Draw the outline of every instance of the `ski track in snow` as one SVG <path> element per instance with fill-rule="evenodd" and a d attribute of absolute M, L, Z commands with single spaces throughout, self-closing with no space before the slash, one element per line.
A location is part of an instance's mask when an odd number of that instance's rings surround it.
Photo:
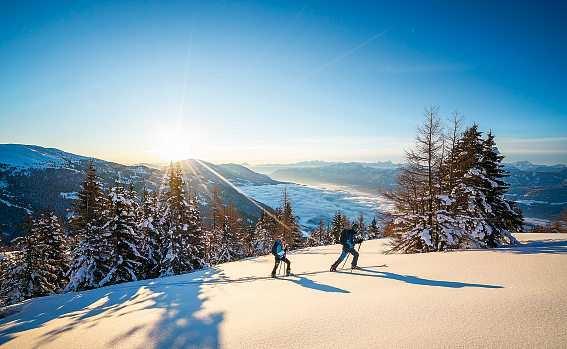
<path fill-rule="evenodd" d="M 295 276 L 276 279 L 267 277 L 274 263 L 271 256 L 251 258 L 183 275 L 121 284 L 88 291 L 36 298 L 0 311 L 5 317 L 0 320 L 0 347 L 5 348 L 178 348 L 394 348 L 436 348 L 473 347 L 510 348 L 563 347 L 567 341 L 565 322 L 567 315 L 567 234 L 520 234 L 518 238 L 526 242 L 523 246 L 492 250 L 478 250 L 406 255 L 382 254 L 387 241 L 383 239 L 364 242 L 360 251 L 361 270 L 330 273 L 328 267 L 341 251 L 338 245 L 310 248 L 291 252 L 289 256 Z"/>

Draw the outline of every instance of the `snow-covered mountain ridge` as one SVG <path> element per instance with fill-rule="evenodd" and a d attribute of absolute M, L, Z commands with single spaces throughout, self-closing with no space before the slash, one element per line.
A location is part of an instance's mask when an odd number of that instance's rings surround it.
<path fill-rule="evenodd" d="M 67 166 L 72 167 L 82 161 L 89 158 L 65 152 L 54 148 L 45 148 L 35 145 L 13 144 L 0 144 L 0 165 L 6 168 L 10 167 L 17 171 L 22 171 L 32 169 L 57 168 L 62 168 Z"/>
<path fill-rule="evenodd" d="M 163 174 L 164 168 L 152 168 L 142 165 L 127 166 L 99 159 L 77 155 L 56 149 L 32 145 L 12 144 L 0 144 L 0 232 L 2 240 L 9 241 L 21 231 L 21 224 L 27 215 L 47 210 L 54 210 L 58 216 L 65 217 L 70 213 L 70 209 L 83 181 L 88 163 L 92 160 L 104 187 L 109 187 L 117 183 L 132 184 L 139 193 L 144 187 L 151 190 L 156 189 L 164 178 Z M 233 164 L 217 165 L 197 160 L 184 160 L 182 164 L 186 181 L 193 187 L 199 197 L 203 216 L 207 215 L 210 192 L 214 187 L 218 187 L 225 202 L 232 202 L 246 219 L 253 221 L 260 215 L 260 210 L 254 201 L 247 198 L 234 188 L 234 184 L 256 185 L 275 184 L 281 183 L 265 175 L 256 173 L 242 166 Z"/>

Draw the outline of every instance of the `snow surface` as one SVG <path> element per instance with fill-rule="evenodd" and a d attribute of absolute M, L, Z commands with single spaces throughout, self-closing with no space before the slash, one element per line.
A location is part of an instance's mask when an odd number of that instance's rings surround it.
<path fill-rule="evenodd" d="M 258 201 L 275 208 L 281 205 L 282 191 L 286 188 L 289 197 L 292 203 L 295 215 L 299 217 L 299 221 L 303 228 L 309 230 L 313 229 L 318 226 L 320 219 L 327 223 L 330 222 L 336 211 L 340 210 L 351 219 L 355 219 L 360 213 L 364 214 L 366 223 L 370 223 L 375 215 L 379 215 L 389 210 L 391 205 L 386 199 L 376 195 L 372 195 L 337 186 L 329 187 L 318 187 L 296 184 L 279 184 L 275 185 L 245 186 L 239 187 L 242 192 Z"/>
<path fill-rule="evenodd" d="M 13 144 L 0 144 L 0 164 L 9 166 L 21 171 L 22 170 L 44 168 L 59 168 L 63 167 L 71 162 L 77 162 L 87 158 L 84 157 L 64 152 L 60 150 L 52 148 L 45 148 L 31 145 Z"/>
<path fill-rule="evenodd" d="M 383 255 L 385 239 L 365 242 L 361 247 L 360 271 L 332 273 L 325 271 L 340 253 L 337 245 L 305 249 L 289 254 L 293 270 L 298 276 L 281 279 L 267 278 L 273 263 L 271 255 L 224 264 L 199 272 L 159 279 L 127 283 L 79 293 L 71 293 L 34 299 L 12 308 L 16 313 L 0 319 L 0 346 L 8 348 L 73 348 L 77 347 L 164 348 L 324 348 L 425 347 L 430 348 L 477 347 L 506 348 L 563 347 L 567 341 L 565 321 L 567 314 L 567 234 L 521 234 L 517 237 L 526 242 L 523 246 L 503 249 L 405 255 Z"/>

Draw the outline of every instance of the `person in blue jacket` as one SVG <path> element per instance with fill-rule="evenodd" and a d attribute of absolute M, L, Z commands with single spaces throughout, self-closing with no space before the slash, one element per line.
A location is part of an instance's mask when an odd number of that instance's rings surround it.
<path fill-rule="evenodd" d="M 357 262 L 358 262 L 359 254 L 354 248 L 355 244 L 362 241 L 354 239 L 358 229 L 358 224 L 353 224 L 352 228 L 348 229 L 343 229 L 340 236 L 340 242 L 342 245 L 342 252 L 338 259 L 332 265 L 330 269 L 331 272 L 335 272 L 338 266 L 350 252 L 353 256 L 351 265 L 352 269 L 358 269 Z"/>
<path fill-rule="evenodd" d="M 276 272 L 279 265 L 280 261 L 286 262 L 286 276 L 290 276 L 290 261 L 286 257 L 287 248 L 286 243 L 283 237 L 280 239 L 276 239 L 272 248 L 272 253 L 275 258 L 275 264 L 271 274 L 272 278 L 276 276 Z"/>

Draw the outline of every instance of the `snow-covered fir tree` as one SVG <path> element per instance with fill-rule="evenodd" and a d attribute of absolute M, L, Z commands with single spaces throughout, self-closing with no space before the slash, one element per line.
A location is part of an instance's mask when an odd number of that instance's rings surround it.
<path fill-rule="evenodd" d="M 333 243 L 333 238 L 330 231 L 324 223 L 321 219 L 318 225 L 311 233 L 308 239 L 308 246 L 320 246 L 329 245 Z"/>
<path fill-rule="evenodd" d="M 292 204 L 289 198 L 287 193 L 287 189 L 284 189 L 282 193 L 282 200 L 281 207 L 276 210 L 278 219 L 279 221 L 280 233 L 285 239 L 287 243 L 289 249 L 295 249 L 303 247 L 303 238 L 298 224 L 297 219 L 294 214 Z"/>
<path fill-rule="evenodd" d="M 355 223 L 357 224 L 358 228 L 357 235 L 361 238 L 366 240 L 367 238 L 368 240 L 367 232 L 367 228 L 364 220 L 364 216 L 362 211 L 356 219 Z"/>
<path fill-rule="evenodd" d="M 480 247 L 493 247 L 506 243 L 515 243 L 516 239 L 510 234 L 519 230 L 522 223 L 521 213 L 514 204 L 504 199 L 504 194 L 509 189 L 504 180 L 506 174 L 501 164 L 503 157 L 499 154 L 495 144 L 493 136 L 490 132 L 485 140 L 475 124 L 465 131 L 455 150 L 457 154 L 455 158 L 458 163 L 457 172 L 458 177 L 455 181 L 455 188 L 451 191 L 452 210 L 455 214 L 460 227 L 467 232 L 466 238 L 463 244 L 467 246 Z"/>
<path fill-rule="evenodd" d="M 216 186 L 211 189 L 211 198 L 209 206 L 210 208 L 210 215 L 208 219 L 208 223 L 204 232 L 205 254 L 205 259 L 208 265 L 212 265 L 216 264 L 218 259 L 217 256 L 219 255 L 221 239 L 221 230 L 223 219 L 224 221 L 223 214 L 224 207 L 220 195 L 220 189 Z"/>
<path fill-rule="evenodd" d="M 161 244 L 162 238 L 159 221 L 158 199 L 156 191 L 150 192 L 145 189 L 142 194 L 142 199 L 139 216 L 140 218 L 139 229 L 142 236 L 141 253 L 144 257 L 143 261 L 142 274 L 144 278 L 154 278 L 159 276 L 159 268 L 162 256 L 161 254 L 162 250 Z"/>
<path fill-rule="evenodd" d="M 160 227 L 163 231 L 161 244 L 163 249 L 160 270 L 162 276 L 179 274 L 191 271 L 202 266 L 203 260 L 200 255 L 199 247 L 191 244 L 195 237 L 201 235 L 200 222 L 196 221 L 198 217 L 193 210 L 192 203 L 187 197 L 181 169 L 179 164 L 172 164 L 168 170 L 168 175 L 167 182 L 162 194 L 162 201 L 160 205 Z"/>
<path fill-rule="evenodd" d="M 32 221 L 32 226 L 30 234 L 35 243 L 32 248 L 37 250 L 34 254 L 37 260 L 33 261 L 32 296 L 40 296 L 60 292 L 66 285 L 68 281 L 67 277 L 67 273 L 69 265 L 69 252 L 67 248 L 67 241 L 58 217 L 53 213 L 44 213 Z"/>
<path fill-rule="evenodd" d="M 24 263 L 23 252 L 21 251 L 13 251 L 0 254 L 0 306 L 10 305 L 21 301 L 31 296 L 29 293 L 29 279 L 26 279 L 26 264 Z"/>
<path fill-rule="evenodd" d="M 110 215 L 108 222 L 102 228 L 103 236 L 106 241 L 108 248 L 104 250 L 110 254 L 104 259 L 108 261 L 108 271 L 99 283 L 100 286 L 138 280 L 143 271 L 143 262 L 144 258 L 140 252 L 143 239 L 138 227 L 136 214 L 138 209 L 138 205 L 133 190 L 128 190 L 120 186 L 111 188 L 109 195 Z"/>
<path fill-rule="evenodd" d="M 269 254 L 271 251 L 272 245 L 274 241 L 277 229 L 277 223 L 275 219 L 268 213 L 262 211 L 261 215 L 256 224 L 253 236 L 253 240 L 252 242 L 254 255 L 262 255 Z"/>
<path fill-rule="evenodd" d="M 330 233 L 332 237 L 332 243 L 338 243 L 340 239 L 340 235 L 343 230 L 343 229 L 347 228 L 348 224 L 348 219 L 345 215 L 344 216 L 340 210 L 338 210 L 333 217 L 331 223 Z"/>
<path fill-rule="evenodd" d="M 44 213 L 33 219 L 29 216 L 26 226 L 26 234 L 13 240 L 13 244 L 18 250 L 3 255 L 0 288 L 0 298 L 4 304 L 17 302 L 27 298 L 47 295 L 60 292 L 67 282 L 66 275 L 68 264 L 68 254 L 66 248 L 66 240 L 58 219 L 53 213 Z"/>
<path fill-rule="evenodd" d="M 70 219 L 70 223 L 73 228 L 73 233 L 76 235 L 84 235 L 88 233 L 89 226 L 100 216 L 101 201 L 104 201 L 104 196 L 100 182 L 97 176 L 93 161 L 89 161 L 86 171 L 86 175 L 77 199 L 74 204 L 73 216 Z"/>
<path fill-rule="evenodd" d="M 504 196 L 509 189 L 509 184 L 504 180 L 508 175 L 502 163 L 504 157 L 499 151 L 496 145 L 493 133 L 489 131 L 486 138 L 483 142 L 482 165 L 486 175 L 486 178 L 490 185 L 486 194 L 488 204 L 492 207 L 493 215 L 491 222 L 493 226 L 492 234 L 488 235 L 485 241 L 489 247 L 495 247 L 504 244 L 510 243 L 514 244 L 518 241 L 510 234 L 520 232 L 523 224 L 523 217 L 520 209 L 513 201 L 506 200 Z"/>
<path fill-rule="evenodd" d="M 231 203 L 225 207 L 223 220 L 218 233 L 220 238 L 215 256 L 215 263 L 222 263 L 236 260 L 243 257 L 243 252 L 240 237 L 240 233 L 241 225 L 239 221 L 239 217 L 235 207 Z"/>
<path fill-rule="evenodd" d="M 189 243 L 191 247 L 191 264 L 193 269 L 200 269 L 207 265 L 206 256 L 206 240 L 199 209 L 199 202 L 196 193 L 191 193 L 190 191 L 188 199 L 188 227 Z"/>
<path fill-rule="evenodd" d="M 110 213 L 110 205 L 107 198 L 104 194 L 92 162 L 88 166 L 86 176 L 77 200 L 71 222 L 74 234 L 78 241 L 73 251 L 69 274 L 69 282 L 65 290 L 76 291 L 98 287 L 99 283 L 108 273 L 110 260 L 109 261 L 110 252 L 108 240 L 103 229 L 108 220 Z"/>
<path fill-rule="evenodd" d="M 255 256 L 255 252 L 253 243 L 255 239 L 254 235 L 255 233 L 255 225 L 243 225 L 240 231 L 240 238 L 241 244 L 243 251 L 243 258 Z"/>
<path fill-rule="evenodd" d="M 407 153 L 407 163 L 399 175 L 397 190 L 387 195 L 395 204 L 393 231 L 396 238 L 394 250 L 405 252 L 425 252 L 457 248 L 476 247 L 492 247 L 507 243 L 516 243 L 511 233 L 519 230 L 521 226 L 521 213 L 514 204 L 505 200 L 504 195 L 509 188 L 504 179 L 506 174 L 501 164 L 503 157 L 499 154 L 491 132 L 485 140 L 475 124 L 459 135 L 460 121 L 455 115 L 449 134 L 444 136 L 441 132 L 441 128 L 436 109 L 429 109 L 426 114 L 426 121 L 418 131 L 416 147 Z"/>
<path fill-rule="evenodd" d="M 367 233 L 368 239 L 374 239 L 382 237 L 381 234 L 380 230 L 377 224 L 376 217 L 374 217 L 367 229 Z"/>

